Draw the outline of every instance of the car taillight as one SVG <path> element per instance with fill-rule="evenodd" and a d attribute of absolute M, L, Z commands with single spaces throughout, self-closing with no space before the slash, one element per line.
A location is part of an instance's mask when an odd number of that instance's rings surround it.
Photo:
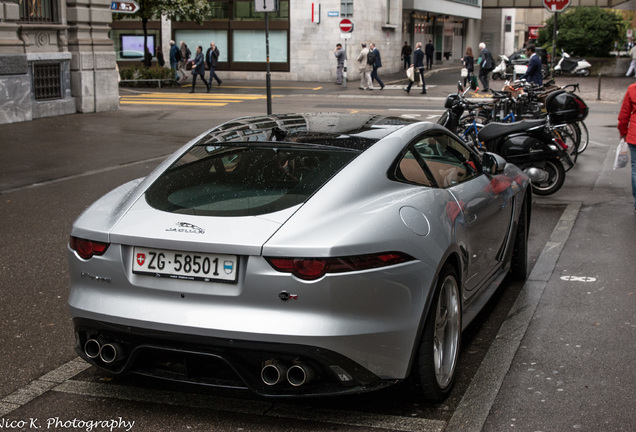
<path fill-rule="evenodd" d="M 89 259 L 94 256 L 98 256 L 103 255 L 106 251 L 109 245 L 108 243 L 98 242 L 90 240 L 84 239 L 79 238 L 71 236 L 69 243 L 70 247 L 83 259 Z"/>
<path fill-rule="evenodd" d="M 344 272 L 365 270 L 398 264 L 414 260 L 414 258 L 406 254 L 395 252 L 384 252 L 384 253 L 334 258 L 274 258 L 270 257 L 266 259 L 273 268 L 281 272 L 291 273 L 298 278 L 306 280 L 316 280 L 328 273 L 340 273 Z"/>

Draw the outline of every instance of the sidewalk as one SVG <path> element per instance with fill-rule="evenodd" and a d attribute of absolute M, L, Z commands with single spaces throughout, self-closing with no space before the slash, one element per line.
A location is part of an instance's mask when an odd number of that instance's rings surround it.
<path fill-rule="evenodd" d="M 336 85 L 332 82 L 300 81 L 271 81 L 272 88 L 297 89 L 312 89 L 312 94 L 321 94 L 371 96 L 424 98 L 431 99 L 445 99 L 449 94 L 457 92 L 457 83 L 464 80 L 460 76 L 460 65 L 441 65 L 425 72 L 425 79 L 427 87 L 427 95 L 419 95 L 419 87 L 414 88 L 411 93 L 407 94 L 401 89 L 409 83 L 404 70 L 394 73 L 384 75 L 380 69 L 380 76 L 386 87 L 382 91 L 376 84 L 373 92 L 359 90 L 360 76 L 358 72 L 348 72 L 348 79 L 346 85 Z M 594 101 L 620 103 L 628 86 L 635 81 L 633 77 L 605 77 L 592 76 L 586 77 L 562 76 L 555 79 L 555 83 L 560 86 L 579 82 L 580 88 L 580 96 L 588 103 Z M 241 87 L 260 88 L 265 89 L 265 76 L 262 80 L 237 80 L 223 79 L 223 85 L 218 88 L 222 92 L 224 88 Z M 502 80 L 490 80 L 490 87 L 495 90 L 501 90 L 506 82 Z M 488 93 L 468 93 L 473 96 L 487 99 Z M 172 89 L 152 89 L 156 91 L 176 91 Z M 212 90 L 216 91 L 218 87 L 213 85 Z M 190 80 L 184 85 L 189 85 Z"/>

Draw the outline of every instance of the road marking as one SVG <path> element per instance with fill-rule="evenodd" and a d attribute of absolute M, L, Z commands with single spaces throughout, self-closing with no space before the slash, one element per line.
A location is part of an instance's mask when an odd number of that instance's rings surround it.
<path fill-rule="evenodd" d="M 91 365 L 87 363 L 77 356 L 76 358 L 54 370 L 31 382 L 25 386 L 4 397 L 0 401 L 0 417 L 3 417 L 52 389 L 91 367 Z"/>
<path fill-rule="evenodd" d="M 259 100 L 266 99 L 266 96 L 260 95 L 239 95 L 223 93 L 202 93 L 198 94 L 168 93 L 141 93 L 137 94 L 128 94 L 120 96 L 120 104 L 143 105 L 158 105 L 201 106 L 215 106 L 217 107 L 224 106 L 230 103 L 239 103 L 248 100 Z M 273 96 L 277 98 L 282 96 Z"/>

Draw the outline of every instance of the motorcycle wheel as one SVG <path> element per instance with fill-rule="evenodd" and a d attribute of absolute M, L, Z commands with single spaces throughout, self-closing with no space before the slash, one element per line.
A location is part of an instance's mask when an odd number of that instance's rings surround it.
<path fill-rule="evenodd" d="M 532 187 L 533 193 L 543 196 L 550 195 L 558 191 L 562 186 L 565 180 L 565 169 L 560 161 L 556 158 L 554 159 L 546 160 L 544 169 L 549 173 L 549 177 L 547 181 L 540 183 L 532 183 Z"/>
<path fill-rule="evenodd" d="M 550 74 L 549 67 L 546 65 L 542 65 L 542 79 L 546 80 L 549 78 Z"/>
<path fill-rule="evenodd" d="M 502 78 L 501 74 L 497 72 L 498 73 L 493 73 L 491 78 L 494 80 L 498 80 L 502 79 Z"/>
<path fill-rule="evenodd" d="M 580 74 L 582 76 L 586 77 L 590 75 L 590 69 L 583 69 Z"/>
<path fill-rule="evenodd" d="M 561 75 L 561 71 L 559 70 L 554 70 L 554 77 L 559 77 Z"/>

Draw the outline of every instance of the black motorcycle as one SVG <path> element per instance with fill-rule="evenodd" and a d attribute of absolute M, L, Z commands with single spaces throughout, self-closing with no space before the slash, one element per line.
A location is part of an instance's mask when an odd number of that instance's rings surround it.
<path fill-rule="evenodd" d="M 526 173 L 532 182 L 533 192 L 538 195 L 549 195 L 558 191 L 564 183 L 566 171 L 572 168 L 574 164 L 568 155 L 567 146 L 555 133 L 547 119 L 525 120 L 513 123 L 488 123 L 478 132 L 478 140 L 484 143 L 487 150 L 500 155 L 508 162 L 516 165 Z"/>
<path fill-rule="evenodd" d="M 449 95 L 444 106 L 447 110 L 438 122 L 457 134 L 477 151 L 489 151 L 500 155 L 526 172 L 532 182 L 533 190 L 537 195 L 550 195 L 559 190 L 564 183 L 566 171 L 572 168 L 574 164 L 568 154 L 568 146 L 552 124 L 565 124 L 584 120 L 588 112 L 587 106 L 577 95 L 561 90 L 549 95 L 545 102 L 546 114 L 544 118 L 510 123 L 493 122 L 485 124 L 474 121 L 466 127 L 462 120 L 462 114 L 472 106 L 464 97 L 463 87 L 458 82 L 458 93 Z"/>

